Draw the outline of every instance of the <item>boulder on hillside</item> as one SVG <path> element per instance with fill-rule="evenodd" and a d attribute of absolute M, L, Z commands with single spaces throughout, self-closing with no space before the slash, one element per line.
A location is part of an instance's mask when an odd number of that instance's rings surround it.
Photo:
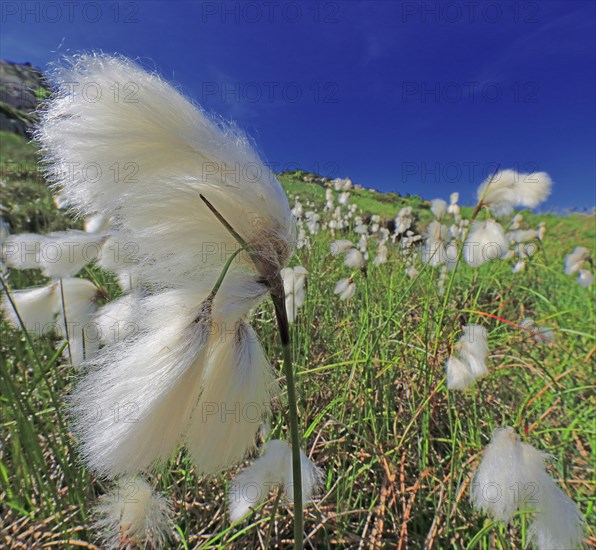
<path fill-rule="evenodd" d="M 4 60 L 0 60 L 0 130 L 19 134 L 28 137 L 28 131 L 36 122 L 35 112 L 41 101 L 50 94 L 51 89 L 41 70 L 28 63 L 19 64 Z"/>

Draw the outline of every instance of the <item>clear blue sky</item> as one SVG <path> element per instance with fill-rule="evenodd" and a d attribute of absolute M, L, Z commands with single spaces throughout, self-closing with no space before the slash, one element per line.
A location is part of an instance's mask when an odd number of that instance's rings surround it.
<path fill-rule="evenodd" d="M 445 197 L 457 189 L 466 204 L 472 201 L 474 189 L 495 166 L 548 171 L 556 184 L 546 209 L 595 206 L 596 113 L 595 108 L 595 1 L 378 1 L 249 1 L 89 2 L 2 1 L 1 58 L 45 67 L 65 53 L 96 49 L 128 55 L 159 71 L 207 109 L 236 121 L 255 139 L 267 162 L 275 169 L 298 166 L 332 176 L 350 177 L 356 182 L 385 191 L 419 194 L 426 198 Z"/>

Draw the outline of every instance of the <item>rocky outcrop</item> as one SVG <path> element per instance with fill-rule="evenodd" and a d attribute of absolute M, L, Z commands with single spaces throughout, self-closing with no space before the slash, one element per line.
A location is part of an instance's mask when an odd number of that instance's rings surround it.
<path fill-rule="evenodd" d="M 28 132 L 36 120 L 35 112 L 40 102 L 50 94 L 50 87 L 41 71 L 29 63 L 20 64 L 0 59 L 0 130 L 28 136 Z"/>

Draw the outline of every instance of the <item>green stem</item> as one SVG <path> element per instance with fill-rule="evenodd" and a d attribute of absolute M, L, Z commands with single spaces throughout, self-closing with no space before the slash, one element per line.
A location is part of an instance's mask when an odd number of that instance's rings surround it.
<path fill-rule="evenodd" d="M 270 291 L 275 310 L 282 346 L 288 398 L 290 433 L 291 440 L 293 484 L 294 492 L 294 547 L 299 550 L 303 549 L 303 516 L 302 493 L 301 458 L 300 454 L 301 440 L 299 433 L 298 410 L 296 390 L 292 361 L 291 344 L 287 314 L 285 307 L 285 293 L 281 276 L 278 274 L 271 287 Z"/>
<path fill-rule="evenodd" d="M 303 518 L 301 469 L 300 442 L 297 408 L 297 402 L 290 343 L 289 342 L 283 346 L 284 369 L 287 385 L 288 401 L 290 421 L 290 427 L 292 458 L 293 481 L 294 495 L 294 530 L 295 548 L 299 550 L 303 548 Z"/>
<path fill-rule="evenodd" d="M 65 304 L 65 298 L 64 294 L 63 281 L 62 276 L 59 281 L 61 298 L 62 311 L 64 323 L 65 332 L 65 336 L 67 344 L 68 351 L 69 361 L 71 367 L 73 366 L 72 351 L 71 352 L 70 336 L 68 328 L 68 321 L 66 313 Z"/>
<path fill-rule="evenodd" d="M 435 335 L 435 344 L 433 354 L 434 358 L 436 356 L 439 344 L 439 337 L 441 330 L 452 288 L 457 270 L 461 261 L 466 240 L 473 223 L 484 206 L 484 198 L 490 185 L 494 180 L 501 166 L 497 164 L 497 167 L 489 179 L 487 184 L 475 208 L 469 221 L 469 225 L 463 235 L 454 267 L 453 268 L 444 295 L 442 307 L 440 312 Z"/>
<path fill-rule="evenodd" d="M 205 204 L 209 209 L 228 231 L 241 246 L 245 250 L 247 251 L 256 267 L 258 267 L 258 259 L 255 252 L 252 248 L 231 225 L 204 195 L 200 194 L 200 197 Z"/>
<path fill-rule="evenodd" d="M 60 405 L 55 395 L 55 390 L 52 385 L 45 367 L 42 362 L 26 326 L 19 312 L 15 302 L 11 294 L 9 286 L 5 280 L 3 274 L 0 272 L 0 283 L 5 294 L 16 316 L 20 326 L 24 334 L 30 351 L 43 379 L 45 384 L 48 389 L 50 399 L 55 410 L 58 425 L 62 435 L 67 433 L 66 426 L 61 413 Z M 67 448 L 70 456 L 74 456 L 74 451 L 69 437 L 62 437 L 63 441 Z M 55 448 L 55 443 L 49 438 L 51 446 Z M 63 467 L 70 473 L 68 466 Z M 68 464 L 68 460 L 64 459 L 64 463 Z M 58 456 L 57 451 L 55 451 L 55 456 Z"/>
<path fill-rule="evenodd" d="M 218 291 L 221 286 L 226 275 L 230 267 L 232 262 L 238 254 L 244 250 L 243 248 L 238 248 L 228 259 L 214 286 L 207 299 L 214 299 Z"/>
<path fill-rule="evenodd" d="M 283 281 L 279 272 L 273 275 L 269 273 L 260 273 L 268 282 L 269 290 L 274 307 L 282 346 L 288 397 L 291 442 L 294 497 L 294 544 L 296 549 L 303 550 L 303 516 L 302 493 L 301 458 L 300 454 L 301 442 L 299 433 L 297 400 L 294 376 L 292 365 L 292 357 L 289 324 L 285 307 L 285 295 Z M 215 216 L 249 255 L 258 271 L 261 264 L 260 259 L 254 250 L 208 200 L 205 196 L 201 194 L 201 199 Z M 228 261 L 213 290 L 212 295 L 217 291 L 237 251 Z"/>

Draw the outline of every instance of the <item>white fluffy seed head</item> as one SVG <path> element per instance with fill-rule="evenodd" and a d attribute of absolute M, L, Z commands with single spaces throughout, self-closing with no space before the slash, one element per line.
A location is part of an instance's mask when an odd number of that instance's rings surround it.
<path fill-rule="evenodd" d="M 367 235 L 362 234 L 358 242 L 358 246 L 357 247 L 359 251 L 363 254 L 365 254 L 368 250 L 368 239 Z"/>
<path fill-rule="evenodd" d="M 143 268 L 142 279 L 154 286 L 169 288 L 188 285 L 205 290 L 213 285 L 228 254 L 237 247 L 237 242 L 216 218 L 201 198 L 202 193 L 255 251 L 264 268 L 280 271 L 292 252 L 294 244 L 294 223 L 285 194 L 275 176 L 263 165 L 248 139 L 237 129 L 212 120 L 156 74 L 147 72 L 129 59 L 97 54 L 75 56 L 53 75 L 58 93 L 48 102 L 37 136 L 44 152 L 48 175 L 57 190 L 66 194 L 69 202 L 78 215 L 101 214 L 111 218 L 112 227 L 131 236 Z M 234 269 L 255 278 L 255 266 L 245 253 L 234 264 Z M 95 166 L 97 170 L 90 176 L 81 167 Z M 93 89 L 94 101 L 89 101 L 83 91 Z M 119 167 L 119 177 L 114 177 L 114 166 Z"/>
<path fill-rule="evenodd" d="M 306 293 L 305 289 L 306 279 L 308 272 L 303 266 L 297 266 L 293 268 L 285 268 L 281 270 L 281 275 L 283 280 L 284 286 L 286 310 L 289 322 L 294 323 L 299 308 L 304 304 Z"/>
<path fill-rule="evenodd" d="M 260 457 L 255 460 L 253 464 L 239 472 L 235 477 L 230 487 L 228 498 L 230 510 L 230 517 L 233 523 L 239 520 L 266 499 L 271 489 L 283 482 L 284 477 L 288 446 L 287 442 L 278 440 L 272 440 L 265 444 L 264 451 Z"/>
<path fill-rule="evenodd" d="M 535 341 L 539 344 L 548 344 L 552 343 L 555 339 L 555 334 L 553 330 L 545 327 L 540 327 L 536 325 L 535 321 L 529 318 L 527 318 L 521 321 L 520 326 L 527 331 Z"/>
<path fill-rule="evenodd" d="M 304 209 L 302 203 L 297 199 L 296 198 L 294 208 L 292 209 L 292 213 L 296 219 L 301 219 L 304 213 Z"/>
<path fill-rule="evenodd" d="M 425 233 L 427 240 L 445 242 L 449 240 L 449 228 L 444 225 L 436 220 L 432 220 L 428 225 L 426 229 Z"/>
<path fill-rule="evenodd" d="M 479 325 L 468 325 L 463 327 L 463 334 L 455 347 L 455 354 L 451 355 L 447 363 L 447 387 L 451 390 L 463 390 L 467 388 L 477 379 L 489 373 L 485 363 L 488 353 L 487 332 L 485 328 Z"/>
<path fill-rule="evenodd" d="M 501 225 L 497 222 L 493 220 L 477 221 L 473 223 L 464 244 L 463 253 L 463 257 L 470 266 L 477 267 L 488 261 L 500 258 L 508 253 L 509 242 Z"/>
<path fill-rule="evenodd" d="M 470 369 L 469 366 L 457 357 L 453 355 L 448 358 L 446 367 L 447 383 L 447 388 L 450 390 L 465 390 L 474 382 L 475 378 Z"/>
<path fill-rule="evenodd" d="M 106 550 L 142 548 L 163 548 L 171 533 L 172 515 L 168 501 L 152 489 L 148 482 L 141 478 L 128 476 L 119 480 L 115 488 L 100 498 L 93 512 L 93 528 L 97 533 L 102 545 Z"/>
<path fill-rule="evenodd" d="M 192 415 L 186 435 L 186 444 L 197 468 L 201 473 L 210 474 L 240 463 L 255 446 L 257 433 L 261 424 L 269 417 L 271 398 L 278 393 L 278 388 L 269 362 L 252 327 L 243 321 L 232 324 L 222 323 L 214 335 L 215 340 L 209 351 L 204 377 L 202 397 Z"/>
<path fill-rule="evenodd" d="M 47 235 L 27 234 L 18 234 L 10 236 L 3 244 L 2 251 L 3 259 L 8 267 L 19 269 L 27 269 L 40 268 L 46 277 L 59 278 L 71 277 L 78 273 L 85 265 L 94 261 L 100 256 L 105 237 L 83 231 L 71 230 L 51 233 Z"/>
<path fill-rule="evenodd" d="M 522 487 L 525 482 L 523 471 L 523 449 L 513 428 L 508 427 L 503 429 L 497 429 L 493 431 L 491 442 L 486 448 L 481 462 L 475 473 L 471 487 L 471 500 L 474 507 L 483 511 L 498 520 L 508 523 L 519 507 L 519 495 L 510 487 Z"/>
<path fill-rule="evenodd" d="M 589 258 L 590 253 L 588 249 L 584 247 L 576 247 L 571 254 L 567 255 L 565 259 L 565 274 L 570 275 L 577 273 L 583 266 L 585 261 Z"/>
<path fill-rule="evenodd" d="M 539 550 L 564 550 L 582 548 L 584 536 L 583 519 L 576 505 L 550 478 L 543 476 L 540 488 L 543 492 L 537 504 L 537 512 L 528 529 L 528 543 L 533 545 Z"/>
<path fill-rule="evenodd" d="M 9 267 L 17 269 L 32 269 L 41 268 L 42 244 L 45 240 L 44 236 L 36 234 L 26 233 L 9 236 L 2 242 L 2 262 Z"/>
<path fill-rule="evenodd" d="M 529 541 L 537 546 L 538 550 L 564 549 L 580 547 L 583 537 L 583 520 L 573 501 L 562 491 L 550 477 L 545 468 L 545 460 L 548 456 L 526 443 L 521 442 L 519 437 L 511 427 L 494 430 L 491 441 L 474 476 L 471 487 L 471 499 L 473 506 L 487 513 L 497 520 L 509 523 L 517 510 L 528 509 L 534 512 L 533 518 L 529 528 Z"/>
<path fill-rule="evenodd" d="M 516 230 L 508 233 L 509 240 L 513 243 L 521 243 L 528 242 L 534 240 L 538 238 L 538 234 L 537 230 L 530 229 L 528 230 Z"/>
<path fill-rule="evenodd" d="M 468 363 L 471 371 L 476 378 L 486 375 L 488 372 L 485 362 L 489 352 L 488 343 L 488 334 L 485 328 L 480 325 L 468 325 L 463 327 L 464 334 L 460 339 L 458 345 L 460 355 L 462 359 Z"/>
<path fill-rule="evenodd" d="M 100 476 L 111 477 L 149 469 L 155 462 L 168 459 L 179 445 L 200 393 L 208 340 L 211 334 L 209 308 L 200 308 L 204 297 L 185 291 L 171 291 L 141 299 L 134 305 L 133 328 L 127 337 L 102 349 L 100 353 L 89 360 L 70 400 L 73 429 L 80 442 L 82 455 L 88 467 Z"/>
<path fill-rule="evenodd" d="M 503 215 L 512 211 L 517 201 L 515 187 L 519 180 L 519 174 L 513 170 L 508 169 L 500 171 L 488 178 L 485 182 L 481 184 L 477 190 L 477 196 L 478 200 L 487 205 L 497 215 Z"/>
<path fill-rule="evenodd" d="M 536 231 L 537 231 L 537 238 L 542 241 L 544 238 L 547 229 L 546 226 L 545 222 L 540 222 Z"/>
<path fill-rule="evenodd" d="M 442 199 L 432 199 L 430 209 L 433 214 L 437 220 L 441 220 L 447 212 L 447 202 Z"/>
<path fill-rule="evenodd" d="M 111 302 L 105 305 L 98 310 L 94 316 L 93 321 L 97 328 L 98 334 L 102 343 L 107 344 L 121 342 L 129 336 L 133 336 L 137 329 L 135 322 L 135 313 L 140 296 L 139 292 L 133 292 Z"/>
<path fill-rule="evenodd" d="M 439 221 L 433 220 L 428 225 L 425 232 L 426 238 L 424 245 L 421 251 L 421 255 L 422 261 L 434 267 L 444 264 L 448 258 L 446 244 L 450 237 L 449 229 Z"/>
<path fill-rule="evenodd" d="M 479 186 L 477 193 L 478 200 L 489 207 L 497 215 L 509 214 L 515 206 L 534 208 L 544 201 L 550 195 L 552 184 L 550 177 L 544 172 L 528 173 L 519 173 L 514 170 L 508 169 L 496 173 Z"/>
<path fill-rule="evenodd" d="M 339 295 L 340 300 L 346 300 L 354 296 L 356 290 L 356 286 L 351 278 L 346 278 L 338 281 L 334 289 L 334 294 Z"/>
<path fill-rule="evenodd" d="M 395 227 L 394 232 L 396 235 L 405 233 L 411 226 L 412 222 L 412 207 L 407 206 L 400 209 L 397 215 L 394 220 Z"/>
<path fill-rule="evenodd" d="M 62 338 L 62 343 L 67 342 L 64 352 L 73 365 L 80 365 L 85 359 L 94 355 L 99 347 L 99 338 L 96 328 L 91 321 L 96 308 L 95 299 L 99 290 L 90 280 L 78 278 L 65 278 L 43 287 L 13 291 L 11 295 L 14 307 L 6 295 L 2 297 L 1 307 L 8 321 L 17 328 L 21 328 L 19 315 L 29 333 L 39 335 L 54 333 Z"/>
<path fill-rule="evenodd" d="M 344 264 L 348 267 L 352 269 L 361 269 L 364 267 L 365 263 L 364 257 L 361 251 L 355 248 L 352 248 L 346 252 L 344 260 Z"/>
<path fill-rule="evenodd" d="M 211 472 L 240 461 L 254 444 L 254 436 L 260 423 L 245 407 L 249 403 L 266 410 L 272 389 L 272 374 L 252 328 L 243 320 L 269 290 L 263 281 L 278 276 L 294 249 L 294 220 L 281 185 L 261 162 L 248 139 L 235 128 L 213 120 L 155 74 L 147 72 L 128 59 L 103 55 L 80 55 L 54 74 L 57 92 L 48 103 L 37 134 L 55 190 L 64 195 L 75 213 L 83 216 L 98 213 L 110 219 L 111 244 L 130 244 L 132 267 L 111 256 L 106 267 L 121 277 L 133 274 L 150 295 L 132 304 L 131 321 L 139 326 L 135 334 L 105 346 L 89 363 L 71 399 L 75 433 L 79 436 L 85 461 L 97 474 L 111 477 L 150 468 L 156 461 L 168 459 L 184 437 L 201 472 Z M 249 250 L 235 256 L 215 298 L 207 298 L 231 254 L 239 250 L 238 240 L 247 241 Z M 205 422 L 196 404 L 217 404 L 220 421 L 214 413 Z M 318 225 L 320 216 L 312 211 L 305 214 L 308 221 Z M 224 412 L 239 406 L 240 422 Z M 218 217 L 227 221 L 241 238 L 237 239 Z M 94 101 L 90 101 L 83 90 L 94 90 Z M 93 175 L 80 168 L 89 166 L 97 168 Z"/>
<path fill-rule="evenodd" d="M 375 266 L 381 265 L 387 262 L 388 256 L 388 247 L 384 243 L 380 243 L 377 249 L 375 258 L 373 262 Z"/>
<path fill-rule="evenodd" d="M 350 193 L 346 191 L 340 194 L 338 198 L 338 203 L 343 206 L 347 205 L 350 199 Z"/>
<path fill-rule="evenodd" d="M 580 269 L 579 272 L 578 277 L 578 281 L 581 286 L 585 287 L 589 287 L 593 284 L 594 278 L 593 274 L 588 270 L 586 269 Z"/>
<path fill-rule="evenodd" d="M 319 232 L 321 224 L 320 223 L 320 215 L 313 211 L 307 211 L 305 214 L 306 225 L 310 233 L 313 235 L 317 234 Z"/>
<path fill-rule="evenodd" d="M 535 208 L 541 203 L 547 199 L 551 192 L 552 186 L 552 181 L 548 174 L 544 172 L 536 172 L 528 174 L 520 174 L 519 182 L 516 187 L 517 199 L 517 205 L 522 207 Z"/>
<path fill-rule="evenodd" d="M 57 314 L 60 301 L 60 295 L 57 282 L 43 287 L 12 291 L 11 296 L 14 306 L 4 293 L 2 297 L 1 307 L 7 321 L 16 328 L 22 328 L 19 321 L 19 316 L 28 331 L 42 333 L 44 329 L 50 326 L 53 322 Z"/>
<path fill-rule="evenodd" d="M 293 502 L 294 494 L 292 463 L 292 451 L 288 442 L 279 440 L 271 440 L 265 446 L 264 452 L 254 463 L 237 474 L 231 485 L 228 500 L 230 508 L 230 517 L 233 522 L 239 521 L 252 509 L 265 500 L 271 490 L 277 486 L 283 484 L 286 504 Z M 302 501 L 305 506 L 311 499 L 322 478 L 322 472 L 307 456 L 301 449 Z"/>

